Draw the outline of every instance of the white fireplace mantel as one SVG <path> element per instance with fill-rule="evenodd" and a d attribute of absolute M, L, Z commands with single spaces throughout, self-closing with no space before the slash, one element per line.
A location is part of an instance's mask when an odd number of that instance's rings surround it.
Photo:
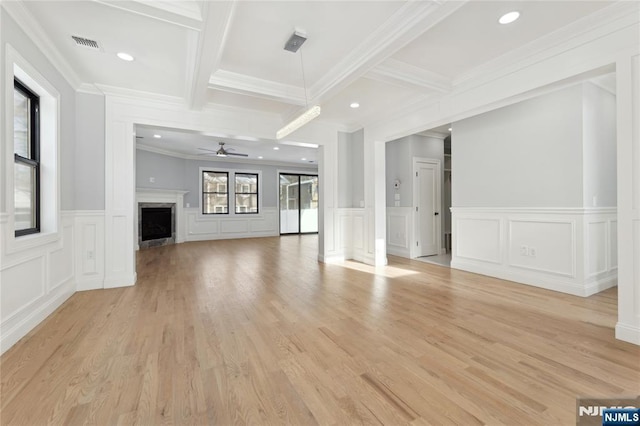
<path fill-rule="evenodd" d="M 175 203 L 176 205 L 175 215 L 176 235 L 176 243 L 181 243 L 185 241 L 184 211 L 183 212 L 184 196 L 188 191 L 166 189 L 144 188 L 136 188 L 136 206 L 139 203 Z M 136 249 L 138 249 L 138 210 L 136 207 L 134 217 L 135 231 L 134 237 L 136 242 Z"/>

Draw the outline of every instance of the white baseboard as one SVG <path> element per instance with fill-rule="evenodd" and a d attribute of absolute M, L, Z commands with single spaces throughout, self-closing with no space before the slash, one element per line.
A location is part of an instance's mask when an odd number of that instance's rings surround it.
<path fill-rule="evenodd" d="M 104 283 L 104 289 L 111 288 L 115 288 L 132 286 L 136 283 L 137 279 L 137 273 L 129 275 L 124 275 L 105 278 Z"/>
<path fill-rule="evenodd" d="M 74 294 L 75 288 L 73 284 L 73 279 L 61 286 L 60 294 L 43 304 L 32 312 L 25 318 L 9 330 L 0 332 L 0 354 L 2 354 L 27 334 L 50 315 L 66 301 L 70 297 Z"/>
<path fill-rule="evenodd" d="M 524 271 L 520 272 L 513 269 L 505 269 L 499 266 L 480 265 L 458 259 L 451 262 L 451 268 L 502 279 L 524 284 L 584 297 L 588 296 L 586 287 L 580 285 L 570 281 L 559 278 L 543 276 Z"/>
<path fill-rule="evenodd" d="M 406 258 L 411 258 L 410 255 L 410 250 L 407 248 L 403 248 L 390 245 L 387 245 L 387 254 Z"/>
<path fill-rule="evenodd" d="M 598 279 L 597 281 L 588 283 L 585 287 L 585 296 L 590 296 L 594 294 L 598 293 L 609 288 L 617 286 L 618 280 L 617 272 L 616 274 L 606 276 Z"/>
<path fill-rule="evenodd" d="M 616 339 L 622 340 L 636 345 L 640 345 L 640 327 L 639 327 L 618 322 L 615 329 L 615 335 Z"/>
<path fill-rule="evenodd" d="M 346 257 L 342 254 L 336 254 L 328 255 L 318 254 L 318 261 L 322 263 L 337 263 L 344 262 Z"/>
<path fill-rule="evenodd" d="M 100 277 L 100 278 L 89 279 L 76 282 L 76 291 L 84 291 L 100 289 L 104 289 L 104 278 Z"/>

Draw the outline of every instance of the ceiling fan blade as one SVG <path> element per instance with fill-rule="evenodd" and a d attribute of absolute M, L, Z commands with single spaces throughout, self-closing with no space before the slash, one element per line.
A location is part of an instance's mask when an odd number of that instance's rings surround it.
<path fill-rule="evenodd" d="M 231 156 L 235 156 L 248 157 L 248 154 L 235 153 L 227 152 L 226 151 L 226 155 Z"/>

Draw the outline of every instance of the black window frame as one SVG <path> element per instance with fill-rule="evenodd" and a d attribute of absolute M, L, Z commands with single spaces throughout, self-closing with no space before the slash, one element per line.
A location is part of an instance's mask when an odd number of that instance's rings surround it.
<path fill-rule="evenodd" d="M 41 229 L 40 188 L 40 119 L 39 96 L 18 79 L 14 76 L 14 91 L 16 90 L 29 99 L 29 132 L 30 158 L 24 157 L 16 153 L 14 147 L 14 165 L 19 164 L 27 166 L 34 170 L 34 209 L 35 227 L 18 230 L 15 230 L 15 237 L 40 233 Z"/>
<path fill-rule="evenodd" d="M 235 214 L 245 215 L 246 214 L 251 214 L 255 215 L 260 214 L 260 204 L 259 187 L 260 177 L 259 173 L 251 172 L 235 172 L 234 175 L 234 210 Z M 255 195 L 257 202 L 256 204 L 257 208 L 255 212 L 249 212 L 251 211 L 243 212 L 239 212 L 238 210 L 237 195 Z M 256 180 L 256 192 L 237 192 L 237 176 L 255 176 Z"/>
<path fill-rule="evenodd" d="M 201 211 L 203 215 L 228 215 L 230 211 L 229 183 L 229 172 L 227 171 L 207 170 L 203 170 L 201 178 L 202 180 L 202 204 Z M 211 213 L 207 213 L 204 211 L 205 203 L 205 199 L 207 194 L 223 194 L 227 196 L 227 207 L 226 212 L 221 212 L 217 213 L 215 212 Z M 209 192 L 205 191 L 205 185 L 204 181 L 205 177 L 205 173 L 225 174 L 227 177 L 226 192 L 214 191 L 213 192 L 209 191 Z"/>

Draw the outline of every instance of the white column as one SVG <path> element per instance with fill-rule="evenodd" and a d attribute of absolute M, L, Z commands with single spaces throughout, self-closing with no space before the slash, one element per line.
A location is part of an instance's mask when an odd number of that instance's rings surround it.
<path fill-rule="evenodd" d="M 640 345 L 640 143 L 639 139 L 640 127 L 640 55 L 620 59 L 616 64 L 617 88 L 617 167 L 618 239 L 618 320 L 616 327 L 616 338 Z"/>
<path fill-rule="evenodd" d="M 134 125 L 131 121 L 118 117 L 118 108 L 114 106 L 113 101 L 107 97 L 106 102 L 105 133 L 105 272 L 104 288 L 108 288 L 134 285 L 136 281 L 135 256 L 134 211 L 135 205 L 135 146 Z"/>
<path fill-rule="evenodd" d="M 337 205 L 337 175 L 338 171 L 337 146 L 337 131 L 335 136 L 319 147 L 318 171 L 319 179 L 319 211 L 318 260 L 322 262 L 328 262 L 336 260 L 342 260 L 337 258 L 339 254 L 337 251 L 335 213 Z"/>
<path fill-rule="evenodd" d="M 366 228 L 367 233 L 365 262 L 377 266 L 387 265 L 386 248 L 386 208 L 385 145 L 384 141 L 378 140 L 364 129 L 364 174 L 365 196 L 365 208 L 367 221 Z"/>

